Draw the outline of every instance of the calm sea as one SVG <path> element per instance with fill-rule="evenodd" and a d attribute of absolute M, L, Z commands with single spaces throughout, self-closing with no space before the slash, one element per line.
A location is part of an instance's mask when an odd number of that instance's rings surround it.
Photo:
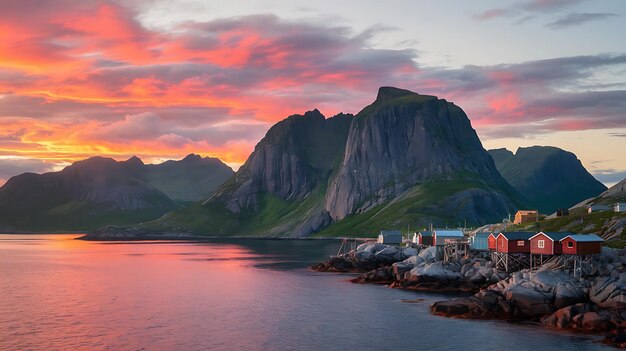
<path fill-rule="evenodd" d="M 394 290 L 379 286 L 350 284 L 348 275 L 311 272 L 307 267 L 335 252 L 339 246 L 335 241 L 223 240 L 205 243 L 157 242 L 89 242 L 73 240 L 77 235 L 0 235 L 0 349 L 5 350 L 517 350 L 590 350 L 609 349 L 598 342 L 599 337 L 547 330 L 539 327 L 509 324 L 505 322 L 456 320 L 433 316 L 427 311 L 430 303 L 450 296 Z M 424 299 L 415 303 L 402 302 L 407 300 Z"/>

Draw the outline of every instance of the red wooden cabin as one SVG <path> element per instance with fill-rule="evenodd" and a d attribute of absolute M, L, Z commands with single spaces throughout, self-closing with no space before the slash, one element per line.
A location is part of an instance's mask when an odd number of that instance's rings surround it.
<path fill-rule="evenodd" d="M 567 236 L 573 234 L 566 232 L 539 232 L 530 238 L 530 252 L 535 255 L 539 254 L 544 255 L 558 255 L 562 252 L 560 240 Z"/>
<path fill-rule="evenodd" d="M 418 244 L 431 246 L 432 244 L 433 246 L 433 232 L 431 231 L 422 231 L 417 234 L 418 242 Z"/>
<path fill-rule="evenodd" d="M 563 254 L 580 255 L 587 255 L 600 254 L 604 240 L 598 236 L 594 234 L 582 235 L 572 235 L 567 236 L 560 240 L 562 245 L 562 250 Z"/>
<path fill-rule="evenodd" d="M 496 238 L 496 251 L 500 253 L 530 253 L 530 243 L 529 238 L 535 234 L 531 232 L 504 232 L 499 234 Z"/>
<path fill-rule="evenodd" d="M 495 251 L 497 243 L 496 245 L 497 240 L 496 238 L 496 234 L 492 233 L 488 236 L 488 249 L 491 251 Z"/>

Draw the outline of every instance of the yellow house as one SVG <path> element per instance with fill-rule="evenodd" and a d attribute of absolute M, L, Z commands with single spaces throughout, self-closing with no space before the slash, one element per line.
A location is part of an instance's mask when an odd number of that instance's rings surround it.
<path fill-rule="evenodd" d="M 539 215 L 537 210 L 520 210 L 515 214 L 515 218 L 513 224 L 519 224 L 531 222 L 537 222 L 539 218 Z"/>

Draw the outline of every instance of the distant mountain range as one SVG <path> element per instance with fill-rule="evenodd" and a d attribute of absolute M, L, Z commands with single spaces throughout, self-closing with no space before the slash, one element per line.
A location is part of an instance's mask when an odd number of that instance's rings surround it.
<path fill-rule="evenodd" d="M 285 236 L 370 236 L 382 229 L 415 229 L 432 224 L 436 226 L 476 225 L 499 222 L 519 208 L 539 208 L 543 213 L 570 206 L 607 189 L 589 174 L 572 153 L 549 147 L 520 148 L 516 154 L 504 149 L 486 152 L 463 109 L 446 100 L 391 87 L 381 87 L 375 101 L 355 115 L 339 114 L 327 119 L 317 110 L 291 116 L 273 126 L 236 173 L 219 160 L 190 155 L 179 161 L 168 161 L 158 165 L 146 165 L 136 157 L 123 162 L 97 157 L 76 163 L 60 172 L 39 175 L 25 174 L 11 178 L 0 190 L 0 231 L 29 231 L 90 230 L 107 225 L 115 225 L 93 232 L 92 238 L 113 238 L 121 231 L 131 236 L 165 233 L 191 233 L 200 235 Z"/>
<path fill-rule="evenodd" d="M 555 147 L 541 146 L 535 146 L 524 148 L 519 148 L 515 154 L 506 149 L 488 150 L 495 162 L 497 168 L 505 179 L 519 192 L 523 195 L 530 208 L 537 209 L 542 213 L 550 214 L 561 208 L 568 208 L 587 198 L 594 197 L 606 190 L 605 186 L 594 178 L 583 166 L 574 154 Z"/>
<path fill-rule="evenodd" d="M 466 115 L 461 108 L 445 100 L 391 87 L 384 87 L 379 90 L 376 100 L 355 116 L 342 114 L 327 119 L 317 110 L 289 117 L 271 128 L 242 167 L 203 204 L 175 211 L 143 226 L 146 231 L 186 231 L 211 235 L 305 236 L 314 233 L 318 235 L 370 235 L 384 228 L 406 229 L 433 223 L 437 225 L 457 225 L 466 221 L 470 225 L 501 220 L 523 203 L 521 197 L 498 172 L 492 159 L 482 146 Z"/>
<path fill-rule="evenodd" d="M 59 172 L 40 174 L 27 173 L 10 178 L 5 185 L 0 188 L 0 230 L 5 232 L 42 231 L 73 231 L 92 230 L 108 224 L 134 224 L 154 219 L 170 211 L 180 208 L 189 203 L 205 198 L 235 172 L 216 158 L 202 158 L 196 155 L 190 155 L 179 161 L 169 161 L 156 165 L 145 165 L 137 156 L 121 163 L 109 158 L 97 157 L 77 162 Z"/>

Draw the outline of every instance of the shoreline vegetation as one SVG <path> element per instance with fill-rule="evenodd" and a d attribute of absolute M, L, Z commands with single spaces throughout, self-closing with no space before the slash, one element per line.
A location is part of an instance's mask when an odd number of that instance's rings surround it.
<path fill-rule="evenodd" d="M 602 253 L 594 258 L 593 264 L 583 265 L 582 277 L 577 278 L 563 268 L 562 258 L 533 271 L 527 269 L 510 273 L 498 270 L 491 261 L 488 253 L 472 250 L 467 258 L 446 262 L 440 260 L 435 247 L 398 247 L 375 243 L 366 243 L 349 252 L 332 257 L 311 267 L 316 272 L 360 273 L 350 282 L 362 284 L 381 284 L 393 288 L 418 291 L 426 291 L 464 294 L 448 300 L 438 301 L 431 305 L 431 314 L 445 317 L 469 319 L 484 319 L 531 323 L 549 328 L 605 335 L 604 343 L 620 348 L 626 348 L 626 249 L 603 248 Z"/>

